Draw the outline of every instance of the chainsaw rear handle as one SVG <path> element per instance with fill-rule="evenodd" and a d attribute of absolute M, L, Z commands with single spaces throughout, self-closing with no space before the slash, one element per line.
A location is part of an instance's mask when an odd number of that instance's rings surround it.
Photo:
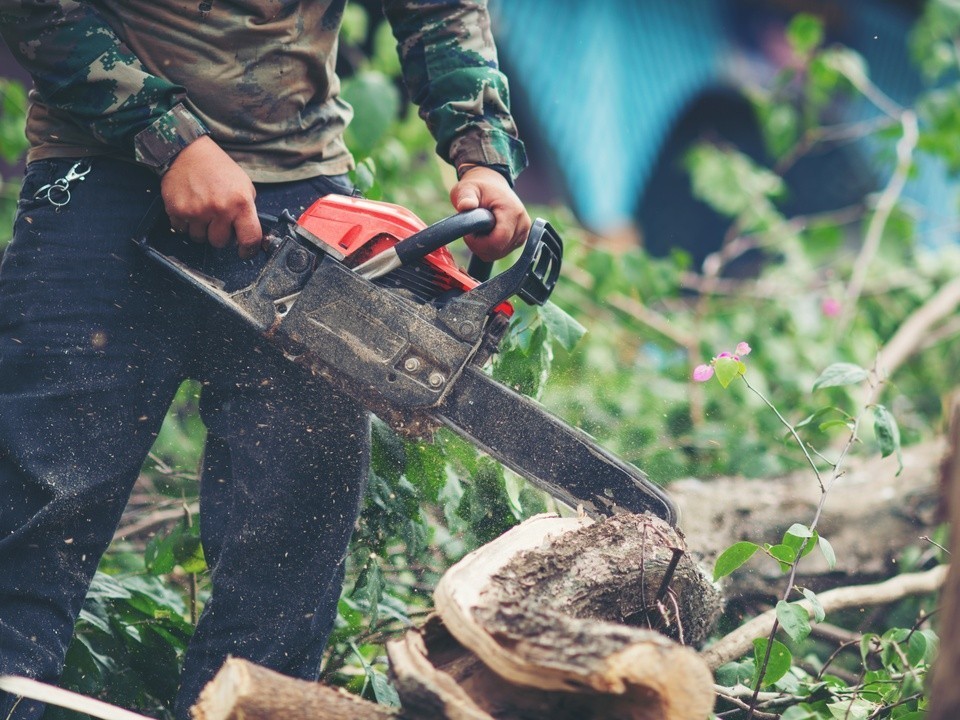
<path fill-rule="evenodd" d="M 537 218 L 534 222 L 520 256 L 509 268 L 446 303 L 438 312 L 438 317 L 455 335 L 468 342 L 478 338 L 487 316 L 501 303 L 516 295 L 530 305 L 545 305 L 559 277 L 562 259 L 562 241 L 550 224 L 541 218 Z"/>

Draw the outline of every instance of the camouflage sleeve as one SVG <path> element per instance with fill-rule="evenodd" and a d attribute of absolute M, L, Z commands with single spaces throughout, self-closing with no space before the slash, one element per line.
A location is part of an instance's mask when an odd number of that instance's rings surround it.
<path fill-rule="evenodd" d="M 37 95 L 43 103 L 68 115 L 91 132 L 100 141 L 117 148 L 158 171 L 162 171 L 185 144 L 207 132 L 201 122 L 180 103 L 186 95 L 183 88 L 149 73 L 140 62 L 123 44 L 91 3 L 72 0 L 0 0 L 0 34 L 15 57 L 31 75 Z"/>
<path fill-rule="evenodd" d="M 437 152 L 456 167 L 466 164 L 490 165 L 503 170 L 512 181 L 526 165 L 526 156 L 510 111 L 508 81 L 500 71 L 485 0 L 383 0 L 384 11 L 392 26 L 402 64 L 404 80 L 413 100 L 419 107 L 419 112 L 437 141 Z"/>

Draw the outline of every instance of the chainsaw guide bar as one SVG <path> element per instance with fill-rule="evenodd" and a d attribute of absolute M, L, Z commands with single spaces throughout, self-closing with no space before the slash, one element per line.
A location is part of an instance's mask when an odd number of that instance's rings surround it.
<path fill-rule="evenodd" d="M 515 296 L 530 304 L 545 304 L 559 276 L 563 242 L 547 221 L 536 219 L 518 259 L 504 271 L 482 282 L 459 268 L 445 246 L 467 234 L 485 234 L 493 228 L 494 216 L 483 208 L 455 215 L 429 226 L 404 207 L 352 197 L 329 195 L 319 199 L 298 218 L 260 216 L 265 228 L 265 263 L 254 283 L 228 291 L 221 280 L 205 275 L 156 247 L 173 233 L 158 198 L 133 238 L 148 257 L 240 320 L 245 326 L 367 407 L 403 435 L 423 436 L 444 425 L 561 502 L 596 517 L 621 512 L 650 512 L 676 525 L 677 507 L 642 471 L 611 454 L 586 433 L 567 424 L 532 400 L 497 382 L 482 370 L 506 333 L 513 310 L 508 300 Z"/>

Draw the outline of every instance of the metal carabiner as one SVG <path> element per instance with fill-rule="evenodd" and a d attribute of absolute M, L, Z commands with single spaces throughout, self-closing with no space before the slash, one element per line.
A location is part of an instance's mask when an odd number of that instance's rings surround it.
<path fill-rule="evenodd" d="M 80 160 L 71 167 L 66 174 L 63 179 L 68 184 L 75 181 L 82 181 L 85 177 L 91 171 L 91 167 L 88 161 L 84 160 Z"/>
<path fill-rule="evenodd" d="M 33 198 L 44 197 L 52 205 L 59 209 L 69 203 L 71 198 L 70 187 L 71 183 L 84 180 L 86 176 L 91 170 L 91 166 L 87 160 L 80 160 L 70 167 L 64 176 L 38 189 Z"/>

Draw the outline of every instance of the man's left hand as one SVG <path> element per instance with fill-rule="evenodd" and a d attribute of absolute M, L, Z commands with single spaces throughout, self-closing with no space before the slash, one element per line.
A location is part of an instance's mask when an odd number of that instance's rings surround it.
<path fill-rule="evenodd" d="M 466 244 L 474 254 L 484 261 L 491 261 L 502 258 L 525 242 L 531 227 L 531 220 L 522 203 L 507 181 L 499 172 L 485 166 L 475 166 L 466 171 L 460 180 L 452 189 L 450 195 L 451 202 L 458 212 L 464 212 L 478 208 L 488 209 L 494 214 L 496 222 L 494 229 L 486 235 L 469 235 L 465 237 Z"/>

